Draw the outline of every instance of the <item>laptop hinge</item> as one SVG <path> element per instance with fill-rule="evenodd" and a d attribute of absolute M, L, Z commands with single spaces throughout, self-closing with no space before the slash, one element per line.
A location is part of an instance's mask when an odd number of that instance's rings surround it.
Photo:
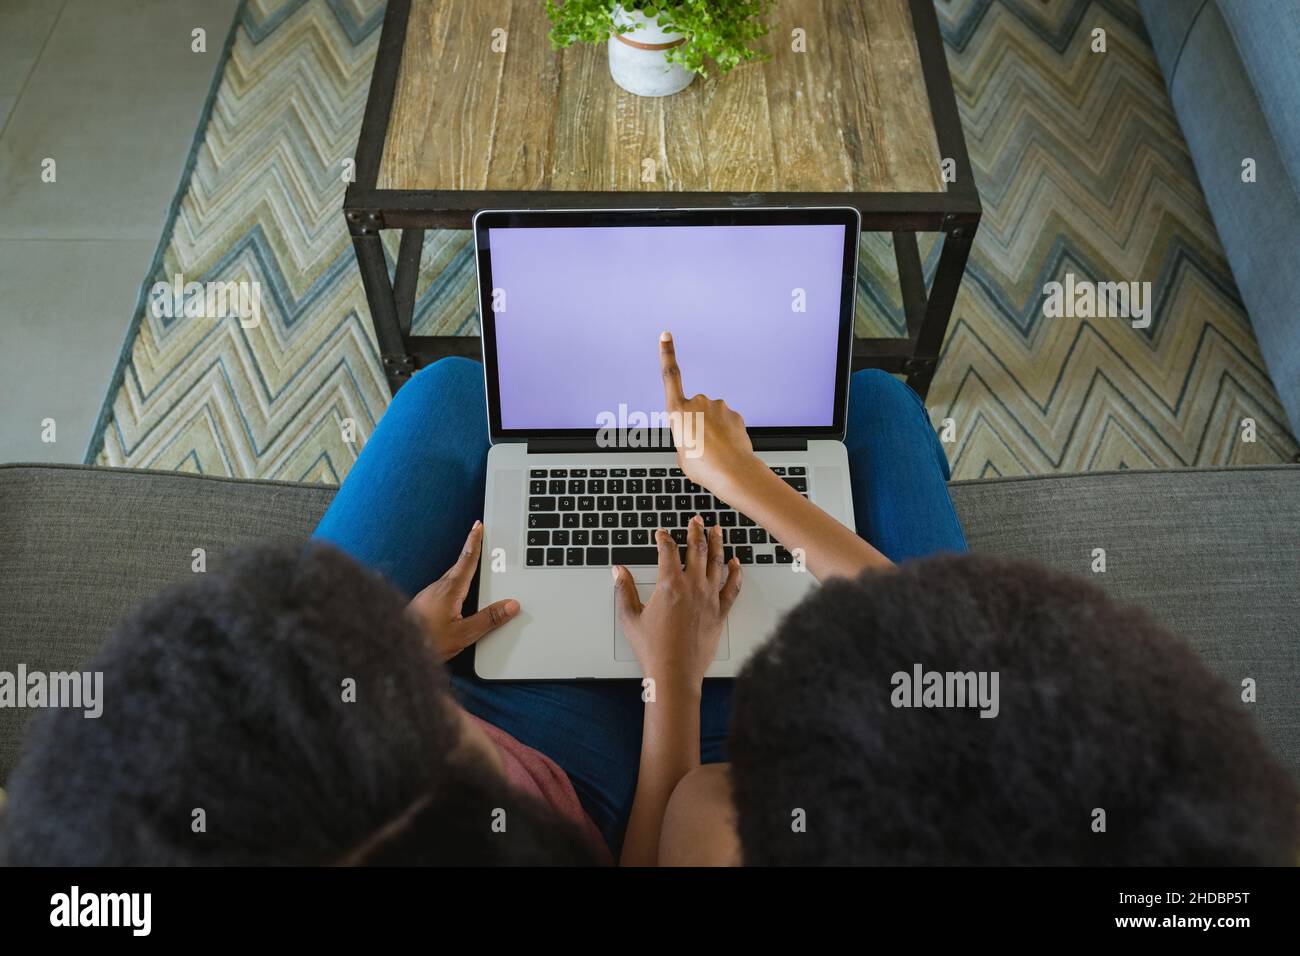
<path fill-rule="evenodd" d="M 601 448 L 594 437 L 566 437 L 562 438 L 532 438 L 527 441 L 528 454 L 587 453 L 610 450 L 629 452 L 670 452 L 674 450 L 670 442 L 638 448 L 631 447 L 612 449 Z M 807 451 L 808 445 L 807 440 L 790 436 L 751 436 L 751 442 L 755 451 Z"/>
<path fill-rule="evenodd" d="M 773 451 L 807 451 L 808 443 L 806 439 L 802 439 L 791 436 L 751 436 L 751 443 L 754 450 L 766 452 Z"/>
<path fill-rule="evenodd" d="M 588 453 L 601 451 L 594 437 L 573 437 L 571 438 L 533 438 L 527 440 L 527 449 L 529 454 L 579 453 Z"/>

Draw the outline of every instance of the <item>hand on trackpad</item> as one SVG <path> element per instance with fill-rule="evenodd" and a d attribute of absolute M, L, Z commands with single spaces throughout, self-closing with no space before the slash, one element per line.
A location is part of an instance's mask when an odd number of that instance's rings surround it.
<path fill-rule="evenodd" d="M 614 660 L 619 661 L 635 661 L 636 657 L 618 621 L 617 610 L 614 614 L 615 651 Z M 714 659 L 718 661 L 729 659 L 729 632 L 728 625 L 724 623 L 718 649 Z M 649 602 L 655 590 L 656 585 L 654 581 L 646 582 L 637 581 L 636 586 L 639 599 L 644 604 Z"/>

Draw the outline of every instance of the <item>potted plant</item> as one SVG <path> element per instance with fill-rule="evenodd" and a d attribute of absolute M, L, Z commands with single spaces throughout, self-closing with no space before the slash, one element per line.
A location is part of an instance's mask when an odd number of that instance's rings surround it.
<path fill-rule="evenodd" d="M 621 87 L 642 96 L 663 96 L 678 92 L 690 84 L 697 73 L 707 77 L 706 60 L 710 60 L 722 74 L 745 61 L 767 58 L 749 44 L 769 31 L 762 19 L 776 0 L 576 0 L 545 0 L 545 9 L 553 25 L 549 37 L 556 50 L 577 42 L 592 43 L 607 42 L 611 76 Z"/>

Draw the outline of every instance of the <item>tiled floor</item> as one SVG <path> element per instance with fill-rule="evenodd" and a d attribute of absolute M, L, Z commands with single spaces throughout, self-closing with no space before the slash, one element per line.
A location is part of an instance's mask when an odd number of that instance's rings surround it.
<path fill-rule="evenodd" d="M 0 4 L 0 461 L 81 462 L 183 169 L 238 0 L 3 0 Z M 206 30 L 206 52 L 193 52 L 190 38 L 197 27 Z M 54 418 L 56 442 L 42 442 L 42 422 Z M 55 160 L 55 182 L 41 181 L 45 159 Z"/>

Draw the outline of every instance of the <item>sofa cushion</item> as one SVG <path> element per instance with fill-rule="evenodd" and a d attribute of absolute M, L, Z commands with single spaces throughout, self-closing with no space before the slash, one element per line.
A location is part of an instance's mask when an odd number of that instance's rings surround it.
<path fill-rule="evenodd" d="M 1300 195 L 1300 5 L 1294 0 L 1236 0 L 1218 3 L 1219 10 L 1233 38 L 1277 147 L 1281 159 L 1290 177 L 1293 190 Z"/>
<path fill-rule="evenodd" d="M 1258 701 L 1251 706 L 1270 742 L 1297 778 L 1300 773 L 1300 540 L 1300 465 L 1266 467 L 1097 473 L 961 482 L 950 486 L 971 549 L 1032 560 L 1089 577 L 1117 600 L 1146 607 L 1171 630 L 1187 639 L 1215 671 L 1236 687 L 1247 677 L 1256 681 Z M 1093 551 L 1105 549 L 1105 573 L 1092 573 Z"/>
<path fill-rule="evenodd" d="M 265 540 L 300 538 L 309 533 L 333 496 L 334 488 L 273 482 L 243 481 L 169 473 L 62 466 L 0 466 L 0 581 L 4 581 L 0 612 L 0 670 L 13 672 L 20 661 L 31 671 L 64 671 L 79 668 L 118 622 L 145 598 L 169 584 L 192 577 L 193 549 L 205 548 L 207 571 L 219 569 L 223 554 L 238 546 Z M 16 761 L 19 731 L 31 711 L 0 708 L 0 782 Z"/>
<path fill-rule="evenodd" d="M 1140 7 L 1147 32 L 1158 60 L 1164 69 L 1167 79 L 1175 74 L 1179 57 L 1186 38 L 1203 7 L 1213 0 L 1140 0 Z"/>
<path fill-rule="evenodd" d="M 1175 631 L 1186 636 L 1215 670 L 1236 686 L 1246 676 L 1259 682 L 1259 702 L 1253 706 L 1266 734 L 1293 771 L 1300 773 L 1300 647 L 1295 622 L 1300 619 L 1300 556 L 1295 529 L 1300 526 L 1300 465 L 1189 471 L 1101 473 L 954 483 L 951 492 L 973 549 L 1027 559 L 1089 576 L 1118 599 L 1143 604 Z M 229 549 L 260 541 L 304 538 L 309 535 L 335 493 L 333 487 L 77 466 L 0 466 L 0 669 L 71 670 L 82 666 L 117 621 L 161 587 L 190 578 L 193 548 L 205 548 L 208 571 L 217 570 Z M 0 708 L 0 781 L 15 763 L 20 729 L 30 712 Z M 1106 549 L 1106 573 L 1091 574 L 1093 548 Z"/>
<path fill-rule="evenodd" d="M 1274 91 L 1271 84 L 1285 82 L 1300 60 L 1300 31 L 1294 10 L 1284 19 L 1293 26 L 1269 37 L 1264 27 L 1244 15 L 1240 21 L 1250 57 L 1288 65 L 1284 68 L 1252 64 L 1266 86 L 1270 111 L 1278 104 L 1290 113 L 1284 120 L 1265 116 L 1248 71 L 1218 4 L 1203 2 L 1189 21 L 1182 0 L 1142 0 L 1141 6 L 1148 31 L 1157 36 L 1186 24 L 1186 34 L 1179 43 L 1164 38 L 1156 48 L 1177 115 L 1243 303 L 1249 314 L 1260 350 L 1289 421 L 1292 434 L 1300 434 L 1300 326 L 1295 317 L 1300 304 L 1300 248 L 1294 241 L 1300 217 L 1300 196 L 1292 180 L 1299 157 L 1275 140 L 1270 121 L 1293 133 L 1300 90 Z M 1242 183 L 1242 161 L 1248 157 L 1256 161 L 1256 182 Z M 1285 429 L 1285 422 L 1260 424 Z M 1255 4 L 1231 4 L 1235 11 Z"/>

